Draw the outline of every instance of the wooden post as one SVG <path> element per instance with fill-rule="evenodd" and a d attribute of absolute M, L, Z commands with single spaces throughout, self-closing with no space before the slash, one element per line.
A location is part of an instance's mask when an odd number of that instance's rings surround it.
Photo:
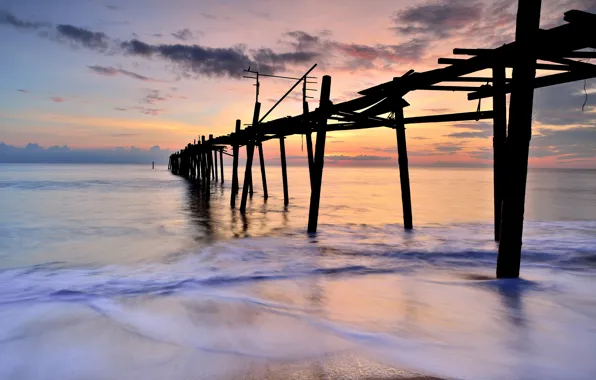
<path fill-rule="evenodd" d="M 240 131 L 241 125 L 241 120 L 236 120 L 235 133 L 235 137 L 234 135 L 235 140 L 232 147 L 233 151 L 233 157 L 232 180 L 231 203 L 231 209 L 235 208 L 235 202 L 239 187 L 238 182 L 238 163 L 239 149 L 238 136 Z"/>
<path fill-rule="evenodd" d="M 267 186 L 266 173 L 264 159 L 264 155 L 263 151 L 262 142 L 260 141 L 259 140 L 258 145 L 259 156 L 261 175 L 263 188 L 264 200 L 266 201 L 268 198 L 268 191 Z"/>
<path fill-rule="evenodd" d="M 207 155 L 208 153 L 208 162 L 210 173 L 211 178 L 215 179 L 215 173 L 213 163 L 212 149 L 212 145 L 211 141 L 213 140 L 213 136 L 211 133 L 209 136 L 209 145 Z"/>
<path fill-rule="evenodd" d="M 284 204 L 286 207 L 289 203 L 288 184 L 288 183 L 286 163 L 285 144 L 285 137 L 283 136 L 281 137 L 280 138 L 280 154 L 282 170 L 283 189 L 284 195 Z"/>
<path fill-rule="evenodd" d="M 413 229 L 411 197 L 409 174 L 406 140 L 403 107 L 401 100 L 401 97 L 395 99 L 395 107 L 394 112 L 398 154 L 398 158 L 400 178 L 402 203 L 404 226 L 405 229 Z"/>
<path fill-rule="evenodd" d="M 219 151 L 220 159 L 220 172 L 221 182 L 223 185 L 224 181 L 224 174 L 223 157 L 223 149 L 222 147 Z"/>
<path fill-rule="evenodd" d="M 322 112 L 317 124 L 317 134 L 314 161 L 313 164 L 313 174 L 311 180 L 311 193 L 309 213 L 308 230 L 309 233 L 315 233 L 317 229 L 319 208 L 322 183 L 322 176 L 324 164 L 327 120 L 330 107 L 330 96 L 331 76 L 325 75 L 322 81 L 319 110 Z"/>
<path fill-rule="evenodd" d="M 498 278 L 518 278 L 520 268 L 524 213 L 529 147 L 531 135 L 534 85 L 537 58 L 535 48 L 539 31 L 541 0 L 519 0 L 516 23 L 516 52 L 512 76 L 506 156 L 508 181 L 504 188 L 501 231 L 496 274 Z"/>
<path fill-rule="evenodd" d="M 214 164 L 214 169 L 215 181 L 218 181 L 218 157 L 217 153 L 218 153 L 217 149 L 214 149 L 213 152 L 214 160 L 213 158 Z"/>
<path fill-rule="evenodd" d="M 307 145 L 307 158 L 309 170 L 309 175 L 311 182 L 312 187 L 313 167 L 313 159 L 314 161 L 313 152 L 313 148 L 311 132 L 309 127 L 309 131 L 306 133 L 305 137 Z M 309 107 L 307 102 L 303 100 L 303 115 L 306 116 L 309 112 Z M 310 125 L 309 121 L 307 121 L 307 127 L 311 126 Z"/>
<path fill-rule="evenodd" d="M 501 216 L 503 193 L 503 186 L 505 178 L 505 166 L 506 130 L 507 126 L 505 81 L 506 77 L 506 70 L 504 66 L 494 66 L 493 71 L 493 152 L 493 169 L 494 201 L 494 237 L 495 241 L 499 241 L 501 232 Z"/>
<path fill-rule="evenodd" d="M 201 138 L 202 151 L 201 153 L 202 159 L 201 157 L 202 162 L 203 176 L 203 181 L 208 183 L 209 179 L 208 162 L 206 155 L 206 140 L 204 134 Z"/>
<path fill-rule="evenodd" d="M 247 154 L 245 174 L 244 177 L 244 182 L 241 201 L 240 212 L 245 214 L 248 195 L 249 186 L 252 187 L 252 164 L 254 153 L 254 139 L 256 136 L 256 131 L 258 124 L 261 103 L 256 101 L 254 110 L 252 126 L 253 132 L 248 138 L 246 145 Z"/>

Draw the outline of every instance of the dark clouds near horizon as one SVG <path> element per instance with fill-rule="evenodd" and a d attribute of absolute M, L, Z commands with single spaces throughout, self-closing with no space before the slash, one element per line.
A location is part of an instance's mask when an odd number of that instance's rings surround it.
<path fill-rule="evenodd" d="M 154 146 L 148 149 L 143 149 L 132 147 L 128 148 L 100 149 L 72 149 L 67 146 L 53 146 L 45 148 L 35 143 L 30 143 L 23 147 L 18 147 L 0 142 L 0 163 L 125 163 L 148 164 L 152 162 L 163 164 L 168 162 L 169 157 L 172 152 L 168 149 L 164 150 L 158 146 Z"/>

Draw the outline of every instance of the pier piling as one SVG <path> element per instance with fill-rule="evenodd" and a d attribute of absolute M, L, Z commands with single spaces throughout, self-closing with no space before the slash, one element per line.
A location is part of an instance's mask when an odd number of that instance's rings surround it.
<path fill-rule="evenodd" d="M 516 36 L 517 51 L 519 55 L 513 68 L 506 156 L 508 179 L 503 196 L 502 219 L 502 225 L 496 272 L 498 278 L 518 278 L 520 267 L 528 160 L 532 121 L 533 99 L 537 56 L 535 48 L 539 31 L 541 0 L 519 0 L 516 23 Z"/>
<path fill-rule="evenodd" d="M 235 131 L 235 141 L 233 142 L 232 149 L 233 153 L 232 176 L 231 204 L 231 209 L 235 208 L 236 199 L 239 188 L 238 179 L 238 164 L 239 148 L 239 144 L 237 139 L 240 131 L 241 125 L 241 120 L 236 120 Z"/>
<path fill-rule="evenodd" d="M 287 173 L 286 161 L 285 146 L 285 137 L 280 137 L 279 141 L 280 143 L 280 155 L 282 171 L 283 190 L 284 194 L 284 206 L 287 206 L 289 203 L 288 182 Z"/>
<path fill-rule="evenodd" d="M 245 213 L 246 209 L 249 187 L 250 187 L 252 193 L 252 164 L 254 153 L 255 142 L 254 140 L 256 136 L 254 132 L 258 125 L 261 103 L 256 101 L 254 109 L 253 120 L 251 127 L 253 132 L 249 138 L 246 144 L 247 155 L 243 189 L 242 190 L 242 194 L 240 210 L 241 213 Z"/>
<path fill-rule="evenodd" d="M 327 120 L 330 108 L 330 98 L 331 76 L 325 75 L 322 81 L 319 110 L 320 114 L 317 123 L 317 134 L 313 165 L 311 180 L 311 192 L 308 227 L 307 231 L 310 233 L 315 233 L 317 229 L 320 200 L 324 162 L 326 136 Z"/>

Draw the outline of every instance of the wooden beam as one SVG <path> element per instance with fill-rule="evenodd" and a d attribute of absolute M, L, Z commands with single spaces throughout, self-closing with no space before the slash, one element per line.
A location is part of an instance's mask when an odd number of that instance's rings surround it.
<path fill-rule="evenodd" d="M 571 72 L 548 75 L 535 78 L 533 83 L 535 89 L 581 80 L 596 77 L 596 71 L 573 71 Z M 468 100 L 474 100 L 493 96 L 491 88 L 486 88 L 476 92 L 468 94 Z M 505 86 L 506 93 L 510 93 L 513 87 L 510 83 Z"/>
<path fill-rule="evenodd" d="M 456 55 L 468 55 L 472 56 L 490 53 L 494 53 L 495 49 L 479 49 L 459 48 L 454 48 L 453 50 L 453 54 Z"/>
<path fill-rule="evenodd" d="M 569 71 L 572 69 L 568 65 L 550 64 L 538 63 L 535 65 L 537 70 L 542 70 L 565 71 Z M 439 58 L 438 61 L 439 64 L 449 64 L 454 65 L 464 63 L 470 59 L 448 58 Z M 513 60 L 508 59 L 509 62 L 502 62 L 507 67 L 513 67 Z M 478 56 L 477 58 L 481 58 L 486 60 L 487 64 L 496 60 L 490 59 L 482 56 Z"/>
<path fill-rule="evenodd" d="M 244 214 L 246 212 L 246 208 L 249 190 L 250 187 L 252 193 L 252 164 L 254 153 L 254 141 L 249 141 L 246 145 L 247 156 L 246 163 L 245 173 L 244 178 L 244 184 L 242 190 L 242 196 L 241 201 L 240 212 Z M 257 102 L 255 104 L 253 116 L 253 126 L 257 126 L 258 124 L 261 103 Z"/>
<path fill-rule="evenodd" d="M 319 110 L 321 111 L 320 119 L 318 120 L 316 145 L 315 150 L 315 156 L 313 164 L 313 178 L 311 178 L 311 194 L 309 212 L 308 228 L 307 231 L 314 234 L 317 231 L 318 219 L 324 162 L 327 118 L 327 112 L 329 112 L 331 107 L 330 102 L 330 98 L 331 76 L 325 75 L 322 80 Z"/>
<path fill-rule="evenodd" d="M 537 54 L 536 47 L 539 31 L 541 0 L 519 0 L 516 24 L 516 46 L 520 54 L 516 59 L 516 64 L 513 69 L 506 156 L 507 164 L 507 182 L 504 188 L 502 211 L 502 226 L 497 261 L 496 273 L 498 278 L 518 278 L 520 269 L 527 174 L 529 150 L 531 134 L 534 88 Z"/>
<path fill-rule="evenodd" d="M 449 91 L 453 92 L 458 91 L 463 91 L 470 92 L 477 91 L 481 89 L 481 87 L 461 86 L 448 86 L 435 85 L 431 86 L 426 86 L 418 88 L 418 90 L 422 90 L 443 91 Z"/>
<path fill-rule="evenodd" d="M 493 111 L 481 111 L 479 112 L 474 112 L 456 113 L 450 114 L 434 115 L 414 117 L 405 118 L 404 121 L 405 124 L 432 123 L 462 121 L 475 120 L 488 119 L 493 117 Z"/>
<path fill-rule="evenodd" d="M 592 59 L 596 58 L 596 52 L 592 51 L 579 51 L 577 52 L 571 52 L 565 53 L 564 52 L 563 57 L 568 58 L 591 59 Z"/>

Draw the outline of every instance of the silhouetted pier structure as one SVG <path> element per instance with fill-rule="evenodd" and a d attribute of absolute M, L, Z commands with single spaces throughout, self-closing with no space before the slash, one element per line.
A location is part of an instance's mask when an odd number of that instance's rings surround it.
<path fill-rule="evenodd" d="M 231 207 L 235 209 L 238 192 L 242 189 L 240 212 L 245 214 L 248 196 L 252 194 L 252 167 L 255 145 L 258 149 L 265 201 L 268 195 L 263 153 L 263 142 L 279 138 L 285 206 L 289 201 L 284 138 L 291 135 L 304 135 L 306 140 L 311 192 L 308 226 L 308 233 L 316 233 L 323 175 L 326 132 L 384 127 L 395 129 L 396 133 L 404 227 L 412 230 L 413 224 L 405 128 L 408 124 L 431 123 L 493 119 L 494 185 L 494 223 L 495 240 L 499 242 L 497 278 L 515 278 L 519 276 L 529 147 L 531 132 L 534 89 L 596 77 L 596 66 L 576 59 L 596 58 L 596 52 L 582 50 L 596 47 L 596 36 L 593 32 L 596 15 L 576 10 L 566 11 L 563 25 L 546 30 L 539 28 L 541 0 L 520 0 L 517 16 L 515 41 L 494 49 L 453 49 L 454 55 L 470 56 L 466 58 L 440 58 L 439 63 L 448 66 L 424 72 L 409 71 L 400 77 L 359 92 L 360 97 L 337 104 L 330 102 L 331 76 L 323 76 L 318 108 L 310 112 L 306 100 L 306 84 L 314 65 L 264 117 L 260 117 L 261 109 L 257 93 L 252 124 L 242 130 L 238 119 L 234 133 L 223 136 L 202 138 L 170 157 L 170 170 L 175 174 L 210 185 L 211 180 L 217 180 L 217 152 L 221 169 L 224 154 L 233 156 Z M 415 90 L 466 92 L 469 100 L 492 98 L 494 110 L 446 114 L 410 117 L 404 117 L 404 108 L 409 105 L 402 97 Z M 303 114 L 264 122 L 263 120 L 299 83 L 303 83 Z M 243 187 L 238 184 L 238 155 L 240 147 L 245 147 L 247 156 Z M 506 94 L 511 94 L 507 124 Z M 506 68 L 513 68 L 511 79 L 506 76 Z M 536 70 L 549 72 L 536 78 Z M 312 133 L 316 133 L 316 141 L 313 149 Z M 485 76 L 470 76 L 483 71 Z M 226 147 L 232 147 L 232 154 L 227 153 Z"/>

